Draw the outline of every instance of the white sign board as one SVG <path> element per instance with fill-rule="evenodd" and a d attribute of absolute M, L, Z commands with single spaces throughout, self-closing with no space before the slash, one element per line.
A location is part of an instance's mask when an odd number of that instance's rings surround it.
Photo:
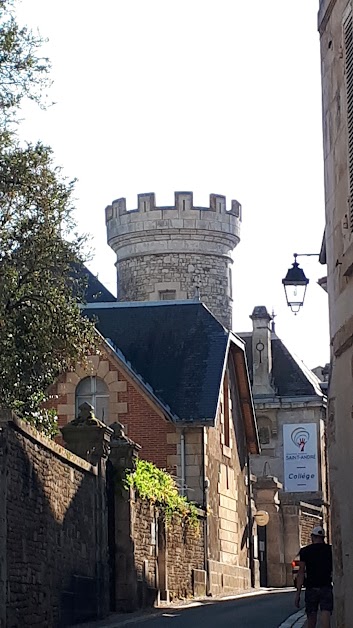
<path fill-rule="evenodd" d="M 313 492 L 318 491 L 318 458 L 317 435 L 317 427 L 315 423 L 301 424 L 284 424 L 283 429 L 284 455 L 284 490 L 287 492 Z"/>

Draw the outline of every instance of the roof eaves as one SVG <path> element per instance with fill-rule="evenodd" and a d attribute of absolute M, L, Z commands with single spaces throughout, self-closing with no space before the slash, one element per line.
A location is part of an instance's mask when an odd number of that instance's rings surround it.
<path fill-rule="evenodd" d="M 246 356 L 245 345 L 242 341 L 241 344 L 234 342 L 233 333 L 230 338 L 230 340 L 235 347 L 234 356 L 234 364 L 237 376 L 239 391 L 239 397 L 243 415 L 247 442 L 249 453 L 254 454 L 260 454 L 260 447 L 254 403 L 251 388 Z M 243 374 L 241 378 L 241 370 Z"/>
<path fill-rule="evenodd" d="M 85 309 L 114 309 L 137 308 L 160 307 L 170 307 L 184 305 L 190 306 L 194 306 L 199 303 L 199 301 L 185 300 L 167 300 L 165 301 L 131 301 L 122 302 L 118 301 L 106 302 L 102 302 L 88 303 L 82 306 Z"/>

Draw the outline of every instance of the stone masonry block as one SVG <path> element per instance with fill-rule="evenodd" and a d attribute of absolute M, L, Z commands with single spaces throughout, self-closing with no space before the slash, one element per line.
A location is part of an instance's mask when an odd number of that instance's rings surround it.
<path fill-rule="evenodd" d="M 219 509 L 219 517 L 225 520 L 229 521 L 238 522 L 238 513 L 233 510 L 230 510 L 226 508 L 220 506 Z"/>
<path fill-rule="evenodd" d="M 237 555 L 238 551 L 238 547 L 237 546 L 234 542 L 221 540 L 220 543 L 220 544 L 221 551 L 228 552 L 226 553 Z"/>
<path fill-rule="evenodd" d="M 104 378 L 105 383 L 110 387 L 109 385 L 118 380 L 118 371 L 108 371 Z"/>
<path fill-rule="evenodd" d="M 186 476 L 189 477 L 200 477 L 201 473 L 201 469 L 199 465 L 186 465 Z"/>
<path fill-rule="evenodd" d="M 180 436 L 177 432 L 173 433 L 172 432 L 167 434 L 167 444 L 174 445 L 178 445 L 176 444 L 180 443 Z"/>
<path fill-rule="evenodd" d="M 232 511 L 237 511 L 237 503 L 234 499 L 220 495 L 220 506 Z"/>
<path fill-rule="evenodd" d="M 236 533 L 229 531 L 221 529 L 218 530 L 219 535 L 219 539 L 223 541 L 228 541 L 232 543 L 236 543 L 238 540 L 238 536 Z"/>
<path fill-rule="evenodd" d="M 66 375 L 66 384 L 72 384 L 75 388 L 80 380 L 80 379 L 77 373 L 75 372 L 68 372 Z"/>
<path fill-rule="evenodd" d="M 101 361 L 100 361 L 97 372 L 97 377 L 102 378 L 102 379 L 106 376 L 109 371 L 109 362 L 105 360 Z"/>
<path fill-rule="evenodd" d="M 75 391 L 76 386 L 75 385 L 71 383 L 64 382 L 58 384 L 58 389 L 57 391 L 59 396 L 61 395 L 65 395 L 68 393 L 74 393 Z"/>
<path fill-rule="evenodd" d="M 220 529 L 225 530 L 232 532 L 237 533 L 238 529 L 238 526 L 237 522 L 228 520 L 229 519 L 220 518 L 219 523 Z"/>
<path fill-rule="evenodd" d="M 195 444 L 201 444 L 202 442 L 202 438 L 201 431 L 199 430 L 197 431 L 190 431 L 186 432 L 185 437 L 186 445 Z"/>
<path fill-rule="evenodd" d="M 59 415 L 65 415 L 65 416 L 74 414 L 74 406 L 65 404 L 58 404 L 57 409 L 58 416 Z"/>
<path fill-rule="evenodd" d="M 90 355 L 88 359 L 90 367 L 95 371 L 98 369 L 99 364 L 100 360 L 100 356 L 98 355 Z"/>
<path fill-rule="evenodd" d="M 238 560 L 238 556 L 233 553 L 229 553 L 221 550 L 220 555 L 220 560 L 225 566 L 233 566 L 237 564 Z"/>
<path fill-rule="evenodd" d="M 121 392 L 126 392 L 127 390 L 127 382 L 125 381 L 114 381 L 110 383 L 109 388 L 110 391 Z"/>
<path fill-rule="evenodd" d="M 177 466 L 179 463 L 180 465 L 180 456 L 176 455 L 170 455 L 168 456 L 167 457 L 167 462 L 168 466 Z"/>
<path fill-rule="evenodd" d="M 73 392 L 69 392 L 71 393 L 67 393 L 66 398 L 67 405 L 74 407 L 75 407 L 75 393 Z"/>
<path fill-rule="evenodd" d="M 119 415 L 120 414 L 126 414 L 128 411 L 128 406 L 127 402 L 118 402 L 117 407 Z"/>

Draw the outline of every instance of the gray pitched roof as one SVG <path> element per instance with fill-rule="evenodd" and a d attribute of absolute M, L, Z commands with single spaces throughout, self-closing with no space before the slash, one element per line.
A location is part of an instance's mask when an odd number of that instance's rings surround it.
<path fill-rule="evenodd" d="M 219 393 L 229 341 L 229 333 L 214 317 L 202 303 L 189 301 L 158 301 L 160 302 L 107 303 L 86 304 L 84 311 L 86 315 L 96 320 L 96 327 L 112 346 L 118 348 L 133 368 L 152 388 L 155 395 L 170 409 L 176 420 L 196 422 L 213 422 L 216 416 Z"/>
<path fill-rule="evenodd" d="M 103 302 L 116 302 L 116 298 L 99 280 L 87 267 L 83 267 L 82 272 L 82 277 L 84 277 L 86 281 L 87 285 L 85 293 L 85 298 L 88 303 Z"/>
<path fill-rule="evenodd" d="M 272 382 L 277 396 L 282 397 L 298 397 L 323 396 L 320 386 L 319 379 L 304 364 L 297 356 L 289 351 L 282 341 L 273 332 L 271 336 L 272 358 Z M 251 383 L 253 378 L 252 336 L 251 332 L 237 334 L 244 340 L 246 347 L 246 352 Z"/>

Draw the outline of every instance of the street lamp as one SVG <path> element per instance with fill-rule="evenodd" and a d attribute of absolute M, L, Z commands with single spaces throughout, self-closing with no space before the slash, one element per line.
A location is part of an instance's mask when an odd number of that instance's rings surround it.
<path fill-rule="evenodd" d="M 303 306 L 307 287 L 309 283 L 309 279 L 305 275 L 304 271 L 299 266 L 297 259 L 298 256 L 315 256 L 319 254 L 298 254 L 294 253 L 294 262 L 288 271 L 286 277 L 281 281 L 284 287 L 287 303 L 287 304 L 295 315 L 299 312 L 301 306 Z"/>

